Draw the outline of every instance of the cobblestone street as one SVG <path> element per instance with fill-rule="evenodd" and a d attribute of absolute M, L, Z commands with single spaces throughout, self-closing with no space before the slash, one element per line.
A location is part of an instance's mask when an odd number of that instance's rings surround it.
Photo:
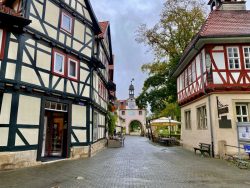
<path fill-rule="evenodd" d="M 0 172 L 0 188 L 12 187 L 47 188 L 55 187 L 59 188 L 76 187 L 105 187 L 109 188 L 114 187 L 154 187 L 158 188 L 163 187 L 191 187 L 226 187 L 241 188 L 250 187 L 250 170 L 241 170 L 225 161 L 214 159 L 200 157 L 199 155 L 195 156 L 193 152 L 186 151 L 179 147 L 164 147 L 156 145 L 152 145 L 146 138 L 138 137 L 131 137 L 127 136 L 125 142 L 125 147 L 117 149 L 107 149 L 91 158 L 81 160 L 69 161 L 64 161 L 41 166 L 11 171 Z"/>

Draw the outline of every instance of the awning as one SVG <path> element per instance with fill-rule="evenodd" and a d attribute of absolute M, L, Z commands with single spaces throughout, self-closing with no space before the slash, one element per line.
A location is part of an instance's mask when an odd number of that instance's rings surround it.
<path fill-rule="evenodd" d="M 150 122 L 151 126 L 175 126 L 181 124 L 180 122 L 176 121 L 166 117 L 161 117 L 161 118 L 153 120 Z"/>

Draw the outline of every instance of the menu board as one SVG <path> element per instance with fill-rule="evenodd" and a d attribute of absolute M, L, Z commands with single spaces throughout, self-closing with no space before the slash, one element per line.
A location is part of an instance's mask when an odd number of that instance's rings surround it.
<path fill-rule="evenodd" d="M 238 128 L 239 140 L 244 141 L 250 141 L 250 126 L 238 126 Z"/>

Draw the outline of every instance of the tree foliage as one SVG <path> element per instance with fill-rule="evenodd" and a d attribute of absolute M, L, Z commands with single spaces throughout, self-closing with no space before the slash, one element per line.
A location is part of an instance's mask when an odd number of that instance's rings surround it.
<path fill-rule="evenodd" d="M 114 131 L 116 127 L 117 115 L 112 113 L 112 112 L 109 111 L 108 114 L 108 132 L 110 136 L 113 136 L 114 135 Z"/>
<path fill-rule="evenodd" d="M 145 80 L 143 90 L 139 97 L 136 100 L 138 107 L 145 108 L 148 103 L 151 107 L 151 111 L 156 114 L 160 114 L 164 112 L 164 109 L 169 108 L 166 106 L 171 106 L 170 104 L 176 105 L 177 95 L 176 79 L 171 77 L 171 73 L 179 61 L 185 49 L 194 36 L 199 30 L 205 19 L 205 15 L 206 11 L 203 7 L 205 2 L 202 0 L 166 0 L 159 22 L 152 28 L 148 28 L 145 24 L 140 26 L 138 30 L 136 39 L 139 43 L 143 43 L 151 48 L 155 56 L 154 62 L 146 64 L 142 66 L 142 71 L 148 73 L 148 78 Z"/>

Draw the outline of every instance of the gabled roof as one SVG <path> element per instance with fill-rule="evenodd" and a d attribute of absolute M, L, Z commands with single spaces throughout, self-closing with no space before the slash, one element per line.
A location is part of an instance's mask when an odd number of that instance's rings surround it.
<path fill-rule="evenodd" d="M 102 32 L 97 36 L 100 38 L 104 38 L 106 36 L 107 28 L 108 30 L 109 22 L 107 21 L 102 21 L 104 22 L 99 22 L 100 27 Z"/>
<path fill-rule="evenodd" d="M 195 36 L 186 48 L 179 63 L 178 64 L 174 74 L 175 77 L 177 73 L 177 72 L 180 67 L 183 63 L 185 59 L 189 54 L 199 40 L 205 38 L 220 38 L 237 37 L 241 37 L 246 36 L 250 37 L 250 11 L 244 10 L 213 10 L 209 15 L 207 19 L 196 36 Z M 186 68 L 182 66 L 181 66 L 181 67 Z"/>
<path fill-rule="evenodd" d="M 90 0 L 85 0 L 85 3 L 88 10 L 89 10 L 90 16 L 93 22 L 94 29 L 97 34 L 101 33 L 101 30 L 99 25 L 98 22 L 97 18 L 89 1 Z"/>

